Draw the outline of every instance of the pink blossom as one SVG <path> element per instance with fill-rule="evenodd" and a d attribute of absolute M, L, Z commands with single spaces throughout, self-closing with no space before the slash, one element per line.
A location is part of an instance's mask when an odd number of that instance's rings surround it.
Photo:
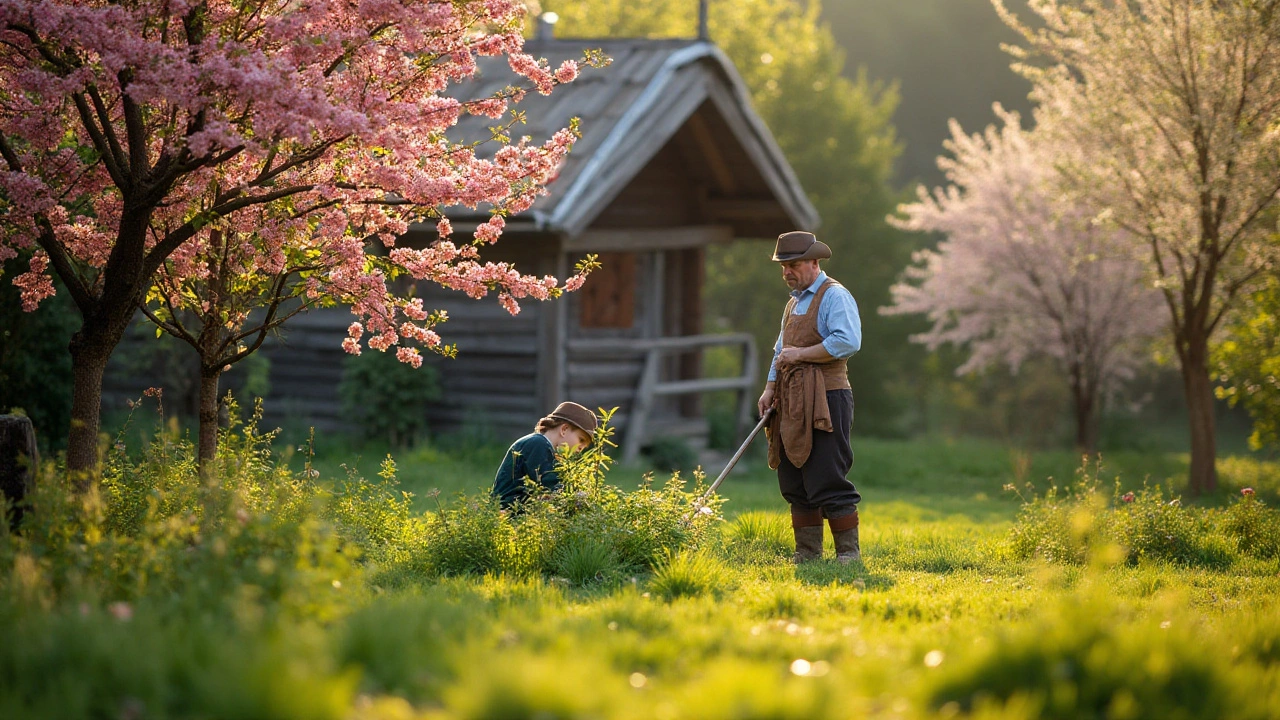
<path fill-rule="evenodd" d="M 1135 494 L 1131 491 L 1124 494 L 1121 498 L 1122 502 L 1131 503 L 1135 501 Z"/>
<path fill-rule="evenodd" d="M 56 292 L 51 279 L 46 273 L 49 262 L 47 254 L 42 251 L 38 251 L 32 255 L 29 265 L 29 271 L 21 274 L 14 278 L 13 284 L 21 290 L 20 297 L 24 311 L 29 312 L 34 311 L 43 299 L 53 296 Z"/>
<path fill-rule="evenodd" d="M 411 348 L 401 347 L 397 349 L 397 359 L 401 362 L 416 368 L 420 367 L 423 361 L 422 357 L 416 348 Z"/>
<path fill-rule="evenodd" d="M 1251 497 L 1255 495 L 1254 489 L 1250 487 L 1246 487 L 1241 490 L 1241 494 L 1246 497 Z"/>
<path fill-rule="evenodd" d="M 113 618 L 120 622 L 127 622 L 131 620 L 133 616 L 133 609 L 129 603 L 123 602 L 116 602 L 108 605 L 108 610 Z"/>
<path fill-rule="evenodd" d="M 579 69 L 577 63 L 572 60 L 565 60 L 555 72 L 555 78 L 560 83 L 569 83 L 576 79 L 579 73 Z"/>
<path fill-rule="evenodd" d="M 363 335 L 363 326 L 358 322 L 352 322 L 348 328 L 348 335 L 350 339 L 358 340 Z"/>

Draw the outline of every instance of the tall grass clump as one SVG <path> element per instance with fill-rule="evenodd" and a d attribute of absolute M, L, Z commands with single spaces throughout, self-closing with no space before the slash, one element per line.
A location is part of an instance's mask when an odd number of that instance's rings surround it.
<path fill-rule="evenodd" d="M 430 520 L 430 540 L 425 551 L 428 565 L 439 575 L 480 574 L 488 572 L 557 574 L 579 584 L 652 568 L 658 560 L 672 553 L 705 545 L 713 536 L 713 528 L 720 520 L 718 498 L 699 504 L 704 478 L 697 473 L 691 485 L 676 471 L 660 486 L 647 474 L 637 490 L 628 492 L 606 481 L 612 461 L 605 450 L 613 445 L 608 411 L 589 448 L 578 454 L 563 452 L 556 460 L 562 487 L 552 494 L 531 486 L 529 499 L 505 513 L 491 495 L 461 496 L 448 505 L 440 504 Z"/>
<path fill-rule="evenodd" d="M 794 545 L 792 531 L 788 518 L 780 513 L 760 511 L 752 511 L 741 514 L 724 527 L 724 537 L 733 553 L 744 557 L 761 556 L 765 558 L 778 559 L 790 556 Z"/>
<path fill-rule="evenodd" d="M 726 568 L 708 553 L 696 552 L 675 553 L 663 558 L 654 569 L 654 574 L 649 584 L 650 591 L 659 597 L 669 600 L 684 597 L 696 597 L 721 591 L 728 583 Z"/>
<path fill-rule="evenodd" d="M 1266 540 L 1241 539 L 1241 533 L 1256 532 L 1259 538 L 1267 537 L 1262 523 L 1266 510 L 1240 507 L 1239 501 L 1220 516 L 1213 511 L 1185 507 L 1178 496 L 1166 496 L 1162 487 L 1145 485 L 1138 491 L 1122 492 L 1118 480 L 1110 494 L 1103 493 L 1099 480 L 1100 460 L 1090 466 L 1087 460 L 1077 472 L 1076 482 L 1064 489 L 1054 485 L 1042 494 L 1026 498 L 1008 540 L 1012 554 L 1021 559 L 1038 558 L 1051 561 L 1080 564 L 1109 547 L 1119 548 L 1128 564 L 1146 561 L 1170 562 L 1188 566 L 1221 567 L 1231 565 L 1243 544 L 1266 548 Z M 1250 494 L 1245 500 L 1257 503 Z M 1018 491 L 1010 485 L 1005 490 Z M 1255 518 L 1250 513 L 1262 513 Z"/>

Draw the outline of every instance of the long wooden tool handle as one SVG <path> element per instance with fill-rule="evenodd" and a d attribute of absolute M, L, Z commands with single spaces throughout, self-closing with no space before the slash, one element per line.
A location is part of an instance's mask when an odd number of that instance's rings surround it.
<path fill-rule="evenodd" d="M 698 500 L 697 506 L 701 507 L 706 500 L 713 494 L 739 460 L 754 439 L 762 429 L 774 411 L 774 408 L 768 408 L 745 440 L 713 483 Z"/>

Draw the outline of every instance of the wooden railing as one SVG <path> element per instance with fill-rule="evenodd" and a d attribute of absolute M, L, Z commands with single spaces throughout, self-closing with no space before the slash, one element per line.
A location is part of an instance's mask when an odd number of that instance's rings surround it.
<path fill-rule="evenodd" d="M 719 391 L 736 390 L 739 394 L 734 437 L 741 438 L 752 421 L 757 367 L 755 342 L 750 334 L 741 333 L 722 335 L 703 335 L 621 340 L 569 340 L 568 349 L 571 353 L 627 356 L 644 355 L 644 362 L 623 436 L 622 461 L 634 461 L 646 436 L 645 431 L 657 397 L 685 395 Z M 740 376 L 660 381 L 662 358 L 670 354 L 683 354 L 722 345 L 741 345 L 742 371 Z"/>

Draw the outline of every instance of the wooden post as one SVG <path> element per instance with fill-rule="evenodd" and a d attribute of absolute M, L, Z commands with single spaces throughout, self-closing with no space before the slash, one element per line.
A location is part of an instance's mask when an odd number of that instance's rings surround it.
<path fill-rule="evenodd" d="M 747 336 L 743 345 L 742 358 L 743 372 L 742 376 L 743 384 L 739 398 L 739 406 L 736 420 L 735 439 L 742 438 L 747 427 L 751 426 L 751 420 L 756 410 L 753 393 L 757 370 L 757 356 L 754 340 L 751 336 Z"/>
<path fill-rule="evenodd" d="M 623 446 L 623 462 L 630 463 L 636 460 L 645 437 L 645 431 L 654 398 L 654 387 L 658 384 L 661 354 L 655 347 L 647 351 L 644 367 L 629 416 Z"/>
<path fill-rule="evenodd" d="M 16 528 L 20 525 L 24 509 L 19 505 L 33 490 L 39 458 L 34 427 L 29 417 L 14 415 L 0 415 L 0 496 L 14 505 L 11 527 Z"/>

